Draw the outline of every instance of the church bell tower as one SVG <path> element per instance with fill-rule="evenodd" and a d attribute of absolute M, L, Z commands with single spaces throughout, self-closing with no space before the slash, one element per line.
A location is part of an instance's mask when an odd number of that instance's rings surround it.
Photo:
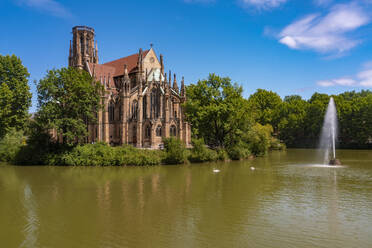
<path fill-rule="evenodd" d="M 78 67 L 76 68 L 84 69 L 86 66 L 86 62 L 98 64 L 98 50 L 97 43 L 95 43 L 94 38 L 95 34 L 94 29 L 86 26 L 75 26 L 72 30 L 73 38 L 72 43 L 70 40 L 69 57 L 69 66 Z"/>

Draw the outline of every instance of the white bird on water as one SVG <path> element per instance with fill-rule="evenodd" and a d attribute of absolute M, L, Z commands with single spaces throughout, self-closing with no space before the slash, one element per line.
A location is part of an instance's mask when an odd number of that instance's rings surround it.
<path fill-rule="evenodd" d="M 252 171 L 255 170 L 255 167 L 250 167 L 250 168 Z"/>
<path fill-rule="evenodd" d="M 213 169 L 213 172 L 216 173 L 220 172 L 220 170 L 218 169 Z"/>

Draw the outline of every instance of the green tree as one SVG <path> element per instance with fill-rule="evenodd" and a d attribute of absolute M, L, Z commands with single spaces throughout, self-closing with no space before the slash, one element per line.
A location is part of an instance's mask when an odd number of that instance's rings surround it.
<path fill-rule="evenodd" d="M 50 70 L 44 78 L 40 80 L 37 86 L 38 94 L 38 105 L 39 110 L 37 116 L 37 121 L 47 129 L 56 129 L 58 133 L 62 134 L 64 144 L 73 144 L 83 142 L 87 134 L 87 129 L 86 124 L 96 122 L 96 114 L 100 107 L 100 101 L 102 89 L 101 84 L 93 80 L 91 76 L 85 71 L 70 67 L 66 68 Z"/>
<path fill-rule="evenodd" d="M 279 138 L 284 141 L 286 145 L 291 146 L 300 146 L 304 141 L 306 135 L 304 130 L 306 114 L 306 110 L 308 103 L 299 96 L 297 95 L 293 95 L 291 96 L 286 96 L 280 108 L 280 121 L 278 125 L 279 130 Z"/>
<path fill-rule="evenodd" d="M 274 129 L 274 131 L 277 131 L 280 118 L 279 112 L 282 101 L 279 95 L 275 92 L 269 91 L 262 89 L 258 89 L 255 93 L 250 96 L 248 100 L 253 109 L 256 113 L 256 121 L 262 125 L 270 124 Z"/>
<path fill-rule="evenodd" d="M 320 136 L 325 114 L 330 98 L 330 96 L 326 94 L 314 93 L 310 99 L 309 99 L 308 103 L 306 110 L 306 115 L 304 123 L 304 131 L 306 135 L 305 140 L 306 145 L 309 146 L 315 147 L 317 144 Z"/>
<path fill-rule="evenodd" d="M 14 55 L 9 56 L 9 55 L 4 56 L 0 55 L 0 137 L 3 137 L 11 128 L 15 128 L 17 130 L 22 130 L 27 122 L 29 116 L 28 111 L 31 104 L 31 98 L 32 96 L 28 84 L 28 80 L 29 74 L 26 67 L 22 66 L 22 61 Z"/>
<path fill-rule="evenodd" d="M 242 133 L 247 132 L 252 124 L 251 112 L 247 101 L 242 96 L 242 87 L 236 84 L 233 84 L 229 78 L 223 78 L 211 73 L 207 80 L 201 80 L 195 85 L 190 85 L 187 89 L 188 100 L 185 105 L 186 115 L 188 119 L 191 123 L 193 128 L 193 135 L 199 138 L 203 138 L 207 145 L 214 147 L 225 147 L 232 146 L 237 143 Z"/>

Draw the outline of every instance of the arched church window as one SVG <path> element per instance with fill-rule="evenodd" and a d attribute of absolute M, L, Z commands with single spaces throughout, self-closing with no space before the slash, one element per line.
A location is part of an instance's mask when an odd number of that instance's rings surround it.
<path fill-rule="evenodd" d="M 177 131 L 175 126 L 173 124 L 170 128 L 170 135 L 173 136 L 177 136 Z"/>
<path fill-rule="evenodd" d="M 120 103 L 119 108 L 119 119 L 122 120 L 123 118 L 122 106 L 120 102 L 119 105 Z"/>
<path fill-rule="evenodd" d="M 132 118 L 135 119 L 137 118 L 137 111 L 138 105 L 136 99 L 134 102 L 133 100 L 132 109 Z"/>
<path fill-rule="evenodd" d="M 109 121 L 114 121 L 115 115 L 114 110 L 115 112 L 115 107 L 113 102 L 111 102 L 110 101 L 108 110 L 109 112 Z"/>
<path fill-rule="evenodd" d="M 159 95 L 160 95 L 159 89 L 155 88 L 154 88 L 151 93 L 151 117 L 157 118 L 159 117 L 160 107 L 160 99 Z"/>
<path fill-rule="evenodd" d="M 151 136 L 151 128 L 148 124 L 145 129 L 145 138 L 150 138 Z"/>
<path fill-rule="evenodd" d="M 80 50 L 81 54 L 84 54 L 84 48 L 85 50 L 84 44 L 85 46 L 84 41 L 84 39 L 81 35 L 80 40 Z"/>
<path fill-rule="evenodd" d="M 156 129 L 156 136 L 160 137 L 161 135 L 162 137 L 162 128 L 159 124 Z"/>
<path fill-rule="evenodd" d="M 145 119 L 147 114 L 147 99 L 146 95 L 143 99 L 143 119 Z"/>

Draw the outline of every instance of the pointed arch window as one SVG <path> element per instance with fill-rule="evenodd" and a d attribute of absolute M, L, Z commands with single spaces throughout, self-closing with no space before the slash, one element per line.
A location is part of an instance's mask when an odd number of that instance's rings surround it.
<path fill-rule="evenodd" d="M 157 118 L 159 117 L 160 107 L 160 93 L 158 88 L 154 88 L 151 93 L 151 118 Z"/>
<path fill-rule="evenodd" d="M 145 138 L 150 138 L 151 136 L 151 128 L 148 124 L 145 129 Z"/>
<path fill-rule="evenodd" d="M 177 136 L 177 130 L 176 126 L 172 125 L 170 128 L 170 135 L 173 136 Z"/>
<path fill-rule="evenodd" d="M 136 100 L 134 102 L 133 100 L 132 108 L 131 113 L 132 111 L 132 118 L 135 119 L 137 118 L 137 112 L 138 104 Z"/>
<path fill-rule="evenodd" d="M 111 101 L 109 104 L 108 110 L 109 112 L 109 120 L 110 122 L 114 121 L 115 117 L 115 106 L 113 102 Z"/>
<path fill-rule="evenodd" d="M 162 137 L 162 128 L 159 124 L 156 129 L 156 136 L 160 137 L 161 135 Z"/>

